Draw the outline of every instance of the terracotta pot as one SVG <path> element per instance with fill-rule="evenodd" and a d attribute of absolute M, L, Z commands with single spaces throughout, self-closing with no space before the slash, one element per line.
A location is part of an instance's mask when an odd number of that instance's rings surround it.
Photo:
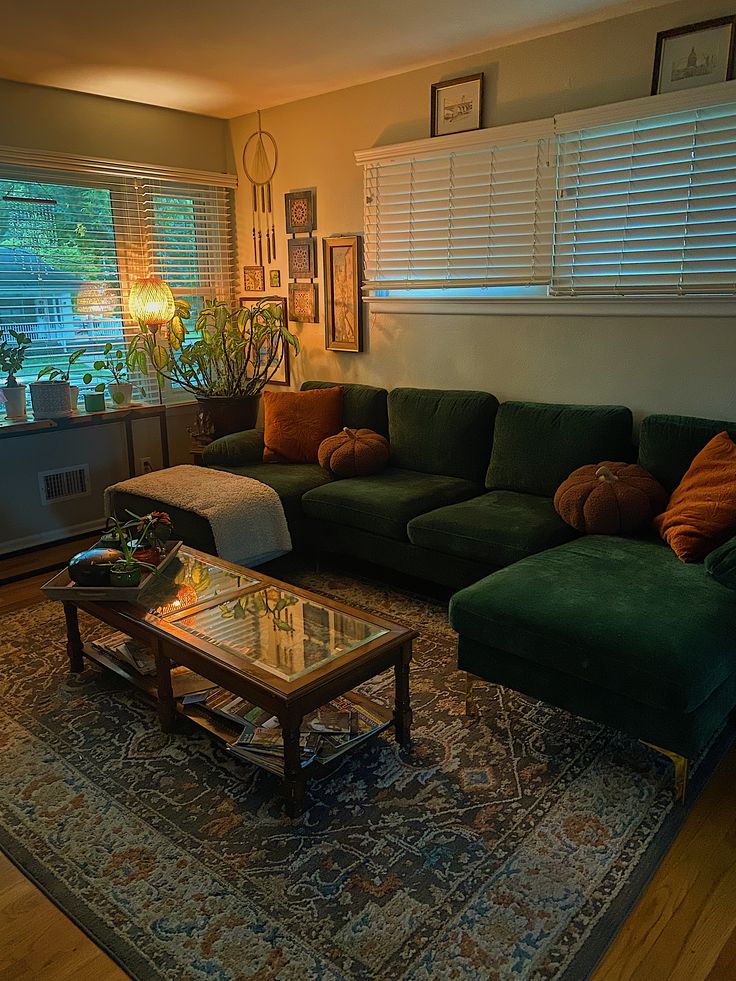
<path fill-rule="evenodd" d="M 160 551 L 153 547 L 134 548 L 133 555 L 136 560 L 156 566 L 161 562 L 162 556 Z"/>
<path fill-rule="evenodd" d="M 257 420 L 260 396 L 253 396 L 245 398 L 215 397 L 196 397 L 206 426 L 210 429 L 215 438 L 254 428 Z"/>

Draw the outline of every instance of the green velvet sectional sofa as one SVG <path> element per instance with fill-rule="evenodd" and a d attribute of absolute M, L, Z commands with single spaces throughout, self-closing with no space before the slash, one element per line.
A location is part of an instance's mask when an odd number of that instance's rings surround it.
<path fill-rule="evenodd" d="M 263 432 L 257 429 L 216 440 L 203 452 L 204 465 L 255 478 L 273 487 L 281 497 L 294 543 L 345 554 L 458 589 L 450 602 L 450 622 L 459 635 L 459 666 L 465 671 L 618 728 L 680 757 L 695 757 L 736 706 L 736 596 L 704 573 L 703 565 L 683 565 L 665 543 L 649 533 L 637 538 L 579 536 L 558 517 L 553 506 L 554 491 L 576 466 L 604 460 L 638 460 L 671 492 L 707 440 L 725 429 L 736 435 L 734 423 L 669 416 L 651 416 L 642 423 L 638 455 L 633 443 L 631 410 L 620 406 L 580 406 L 498 401 L 484 392 L 397 389 L 390 392 L 364 385 L 344 385 L 344 425 L 370 428 L 390 437 L 391 457 L 387 470 L 371 477 L 334 480 L 316 465 L 262 464 Z M 185 540 L 206 550 L 214 548 L 208 526 L 193 515 L 172 515 Z M 132 499 L 121 503 L 135 509 L 151 503 Z M 336 383 L 315 381 L 303 384 L 304 390 Z"/>

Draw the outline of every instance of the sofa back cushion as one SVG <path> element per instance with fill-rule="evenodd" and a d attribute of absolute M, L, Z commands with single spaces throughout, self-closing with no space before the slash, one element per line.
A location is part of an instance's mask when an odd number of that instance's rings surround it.
<path fill-rule="evenodd" d="M 720 421 L 702 418 L 664 414 L 655 414 L 645 418 L 641 425 L 638 463 L 646 469 L 671 493 L 680 482 L 696 456 L 714 436 L 724 431 L 736 442 L 736 422 Z"/>
<path fill-rule="evenodd" d="M 350 384 L 339 382 L 308 380 L 301 385 L 301 391 L 312 390 L 339 386 L 343 388 L 343 426 L 353 429 L 368 428 L 384 436 L 388 436 L 387 393 L 386 389 L 360 384 Z"/>
<path fill-rule="evenodd" d="M 390 391 L 388 399 L 389 431 L 392 466 L 425 473 L 457 477 L 482 484 L 484 472 L 488 465 L 493 437 L 493 428 L 498 402 L 494 396 L 485 392 L 402 388 Z"/>
<path fill-rule="evenodd" d="M 508 490 L 552 497 L 562 482 L 578 467 L 606 460 L 630 462 L 634 456 L 632 437 L 633 420 L 631 411 L 624 406 L 554 404 L 525 402 L 506 402 L 501 405 L 497 414 L 491 460 L 486 479 L 486 487 L 490 490 Z"/>

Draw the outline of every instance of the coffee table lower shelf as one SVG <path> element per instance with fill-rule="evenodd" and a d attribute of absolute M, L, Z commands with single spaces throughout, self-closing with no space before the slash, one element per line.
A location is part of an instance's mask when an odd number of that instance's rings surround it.
<path fill-rule="evenodd" d="M 376 717 L 382 720 L 373 728 L 351 742 L 349 748 L 337 751 L 326 759 L 316 757 L 303 763 L 302 769 L 311 771 L 317 779 L 327 776 L 335 770 L 345 755 L 394 725 L 394 719 L 391 710 L 358 692 L 348 691 L 343 697 L 355 704 L 357 708 L 366 708 Z M 177 716 L 204 730 L 226 748 L 231 747 L 243 728 L 196 705 L 184 705 L 177 699 L 176 706 Z M 155 677 L 142 675 L 121 662 L 88 644 L 83 644 L 84 656 L 99 667 L 116 675 L 140 691 L 155 705 L 159 702 L 157 681 Z M 252 763 L 274 774 L 273 769 L 255 760 L 244 760 L 232 754 L 242 764 Z M 174 698 L 178 698 L 175 681 L 173 687 Z"/>

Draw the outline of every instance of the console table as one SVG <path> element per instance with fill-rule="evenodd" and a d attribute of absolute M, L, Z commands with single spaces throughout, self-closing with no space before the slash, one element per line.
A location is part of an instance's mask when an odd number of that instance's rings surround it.
<path fill-rule="evenodd" d="M 102 425 L 123 424 L 125 435 L 129 476 L 133 478 L 136 474 L 133 429 L 133 422 L 140 419 L 158 417 L 159 423 L 163 468 L 170 466 L 167 421 L 167 406 L 160 404 L 133 404 L 125 407 L 115 407 L 95 412 L 80 411 L 54 419 L 35 420 L 31 418 L 21 421 L 4 419 L 0 420 L 0 439 L 16 438 L 58 431 L 82 429 Z"/>

